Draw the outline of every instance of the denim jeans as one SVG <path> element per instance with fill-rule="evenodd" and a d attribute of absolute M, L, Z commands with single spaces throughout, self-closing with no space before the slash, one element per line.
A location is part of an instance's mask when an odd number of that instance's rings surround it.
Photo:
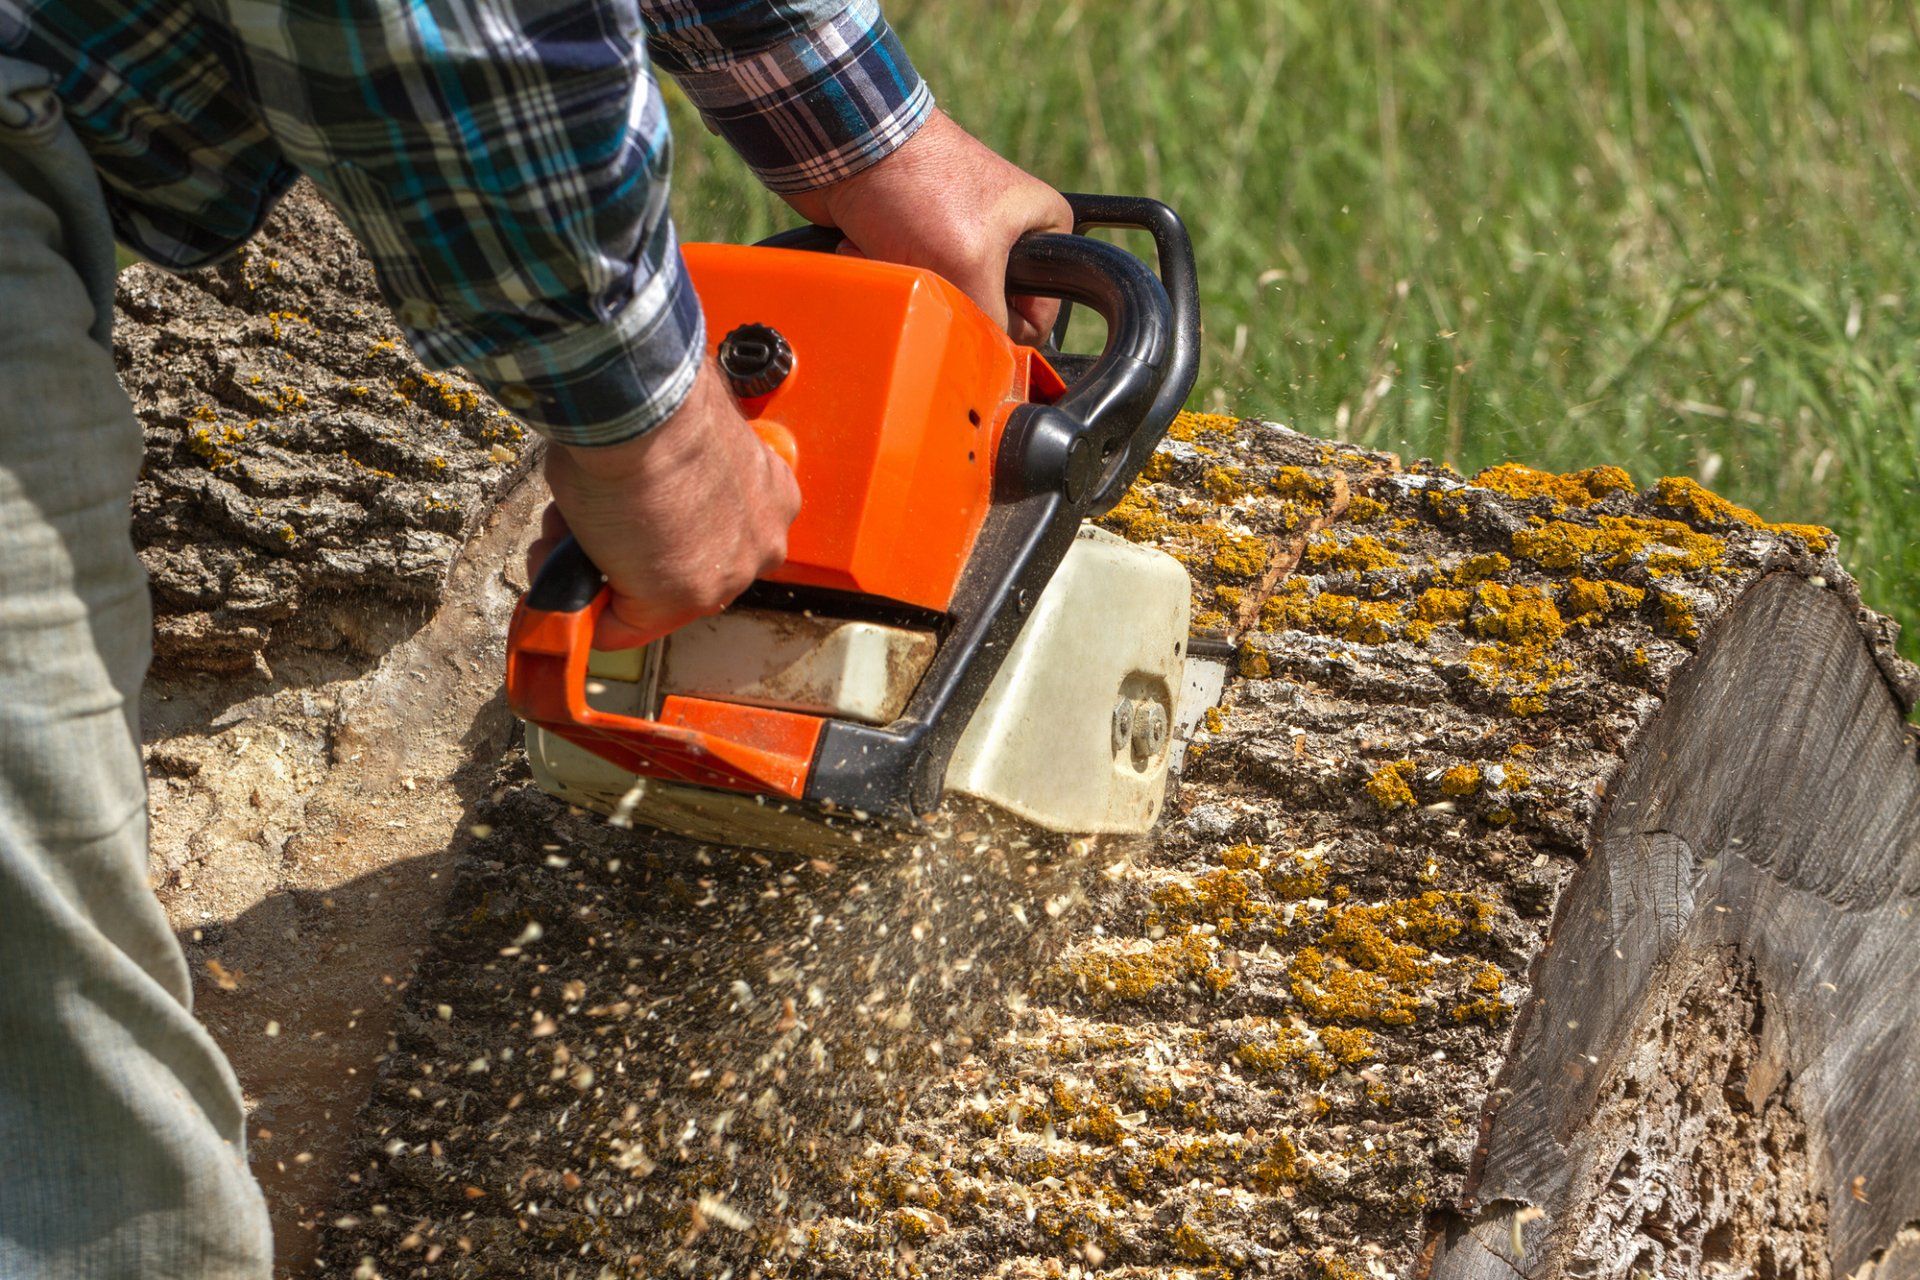
<path fill-rule="evenodd" d="M 131 543 L 129 498 L 142 458 L 141 432 L 116 377 L 109 343 L 114 264 L 108 217 L 91 167 L 39 68 L 0 55 L 0 1278 L 24 1280 L 265 1280 L 272 1251 L 264 1201 L 244 1162 L 244 1115 L 237 1083 L 220 1050 L 192 1016 L 186 960 L 148 883 L 144 778 L 138 740 L 138 696 L 150 650 L 150 611 L 144 575 Z"/>

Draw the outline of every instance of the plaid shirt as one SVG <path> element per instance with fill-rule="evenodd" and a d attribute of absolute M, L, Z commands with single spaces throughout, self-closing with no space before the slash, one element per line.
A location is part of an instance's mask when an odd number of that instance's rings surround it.
<path fill-rule="evenodd" d="M 630 438 L 665 420 L 686 396 L 705 345 L 704 325 L 666 208 L 672 151 L 666 114 L 648 57 L 673 74 L 705 118 L 776 192 L 807 190 L 849 177 L 899 147 L 929 116 L 933 102 L 873 0 L 0 0 L 0 50 L 50 69 L 70 121 L 93 156 L 121 239 L 154 262 L 176 269 L 204 264 L 243 243 L 299 174 L 311 176 L 370 253 L 387 300 L 420 357 L 432 367 L 463 366 L 531 425 L 565 444 L 608 444 Z"/>

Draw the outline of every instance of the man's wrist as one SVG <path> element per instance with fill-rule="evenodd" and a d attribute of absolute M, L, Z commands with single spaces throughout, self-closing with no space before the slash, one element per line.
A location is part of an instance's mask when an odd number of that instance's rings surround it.
<path fill-rule="evenodd" d="M 846 229 L 850 215 L 858 212 L 863 195 L 875 182 L 888 182 L 911 173 L 929 151 L 938 151 L 942 145 L 942 134 L 959 128 L 947 114 L 935 107 L 911 139 L 870 167 L 831 184 L 806 191 L 783 194 L 782 199 L 797 213 L 818 225 Z"/>
<path fill-rule="evenodd" d="M 650 432 L 617 444 L 592 446 L 574 446 L 554 442 L 549 444 L 549 453 L 561 455 L 569 469 L 593 483 L 617 484 L 638 474 L 644 466 L 644 460 L 652 450 L 657 433 Z"/>
<path fill-rule="evenodd" d="M 618 481 L 638 473 L 670 425 L 686 411 L 696 392 L 699 376 L 697 371 L 677 403 L 667 415 L 639 432 L 612 442 L 585 444 L 550 438 L 547 445 L 551 451 L 563 454 L 572 466 L 581 474 L 595 480 Z"/>
<path fill-rule="evenodd" d="M 555 442 L 552 447 L 565 453 L 568 465 L 595 484 L 616 485 L 634 481 L 644 473 L 657 475 L 663 470 L 670 470 L 711 443 L 709 438 L 726 415 L 740 416 L 738 406 L 726 389 L 711 358 L 703 357 L 685 396 L 673 413 L 648 432 L 613 444 L 585 446 Z"/>

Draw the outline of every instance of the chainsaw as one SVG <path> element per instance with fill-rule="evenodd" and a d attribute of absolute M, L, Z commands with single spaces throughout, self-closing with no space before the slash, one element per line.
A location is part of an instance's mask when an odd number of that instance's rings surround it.
<path fill-rule="evenodd" d="M 977 801 L 1049 832 L 1140 833 L 1156 822 L 1182 738 L 1212 697 L 1186 680 L 1190 579 L 1180 562 L 1088 524 L 1124 496 L 1188 396 L 1196 375 L 1200 337 L 1195 267 L 1187 230 L 1172 209 L 1148 198 L 1072 195 L 1075 234 L 1034 234 L 1015 245 L 1008 265 L 1008 293 L 1062 299 L 1062 319 L 1043 348 L 1020 346 L 958 289 L 932 272 L 835 253 L 837 232 L 806 227 L 751 246 L 686 245 L 683 256 L 706 315 L 719 367 L 757 432 L 793 466 L 803 500 L 783 564 L 721 613 L 689 624 L 641 650 L 594 652 L 590 639 L 610 597 L 602 575 L 577 543 L 567 540 L 542 565 L 510 624 L 507 700 L 527 726 L 527 751 L 538 786 L 569 803 L 711 842 L 795 851 L 866 839 L 874 825 L 918 827 L 950 797 Z M 1105 344 L 1096 356 L 1060 351 L 1075 302 L 1106 322 Z M 1153 236 L 1159 272 L 1116 245 L 1084 233 L 1093 228 L 1134 228 Z"/>

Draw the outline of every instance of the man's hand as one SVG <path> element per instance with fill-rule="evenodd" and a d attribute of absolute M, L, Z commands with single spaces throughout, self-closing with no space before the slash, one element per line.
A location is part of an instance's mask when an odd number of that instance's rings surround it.
<path fill-rule="evenodd" d="M 706 362 L 686 403 L 668 421 L 638 440 L 598 449 L 550 445 L 544 470 L 555 499 L 543 516 L 542 535 L 528 551 L 529 574 L 533 574 L 569 530 L 608 578 L 614 596 L 595 633 L 595 648 L 614 650 L 644 645 L 699 617 L 719 612 L 753 581 L 785 560 L 787 529 L 800 509 L 800 494 L 790 468 L 752 431 L 715 366 Z"/>
<path fill-rule="evenodd" d="M 1059 310 L 1055 299 L 1009 298 L 1004 285 L 1011 246 L 1026 233 L 1071 230 L 1073 218 L 1062 195 L 986 147 L 938 110 L 912 138 L 880 162 L 841 183 L 785 197 L 790 206 L 813 223 L 840 229 L 862 256 L 931 269 L 958 286 L 1021 343 L 1036 344 L 1045 338 Z"/>

